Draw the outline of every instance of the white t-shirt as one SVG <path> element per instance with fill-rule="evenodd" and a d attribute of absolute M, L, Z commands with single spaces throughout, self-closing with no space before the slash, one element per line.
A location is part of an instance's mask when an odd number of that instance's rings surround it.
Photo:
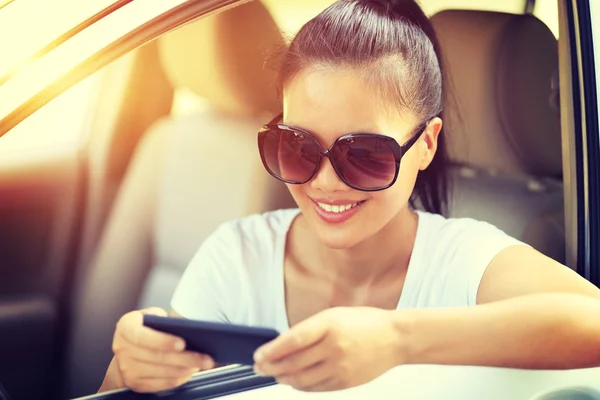
<path fill-rule="evenodd" d="M 254 215 L 222 224 L 201 246 L 184 273 L 175 291 L 171 304 L 174 310 L 186 318 L 267 327 L 283 332 L 289 329 L 284 295 L 284 255 L 287 233 L 294 219 L 299 213 L 299 209 L 286 209 Z M 501 251 L 509 246 L 523 244 L 490 224 L 467 218 L 446 219 L 440 215 L 417 211 L 418 217 L 417 233 L 404 284 L 397 309 L 432 307 L 455 307 L 476 305 L 477 291 L 484 272 L 491 260 Z"/>

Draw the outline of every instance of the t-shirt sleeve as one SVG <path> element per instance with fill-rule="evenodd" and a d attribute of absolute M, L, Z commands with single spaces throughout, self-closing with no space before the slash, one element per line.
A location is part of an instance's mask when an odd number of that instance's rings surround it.
<path fill-rule="evenodd" d="M 501 252 L 509 247 L 517 245 L 527 245 L 519 240 L 508 235 L 506 233 L 494 226 L 485 222 L 473 221 L 472 223 L 460 238 L 457 244 L 457 255 L 459 264 L 463 267 L 459 277 L 466 289 L 468 305 L 472 306 L 477 304 L 477 296 L 480 284 L 487 268 L 494 258 Z"/>
<path fill-rule="evenodd" d="M 223 224 L 204 241 L 185 270 L 175 290 L 171 303 L 173 310 L 185 318 L 218 322 L 228 322 L 228 312 L 230 308 L 230 294 L 235 292 L 235 280 L 227 279 L 233 272 L 226 269 L 232 267 L 232 263 L 228 262 L 229 255 L 236 251 L 234 247 L 239 241 L 235 240 L 235 230 L 231 229 L 230 224 Z"/>

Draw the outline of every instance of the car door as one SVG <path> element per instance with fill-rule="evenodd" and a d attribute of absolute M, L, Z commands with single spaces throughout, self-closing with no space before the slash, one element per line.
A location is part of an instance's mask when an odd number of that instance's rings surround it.
<path fill-rule="evenodd" d="M 560 4 L 561 26 L 561 97 L 564 122 L 563 126 L 565 175 L 567 200 L 567 213 L 569 248 L 569 264 L 585 277 L 597 285 L 598 263 L 593 257 L 597 257 L 597 226 L 594 220 L 599 208 L 597 194 L 598 182 L 594 171 L 598 171 L 598 125 L 597 82 L 589 80 L 596 75 L 596 65 L 593 61 L 593 46 L 592 39 L 594 20 L 600 21 L 590 1 L 576 1 L 562 0 Z M 380 398 L 397 398 L 401 397 L 425 399 L 453 398 L 472 399 L 532 399 L 536 394 L 563 387 L 583 385 L 600 390 L 599 368 L 567 371 L 530 371 L 509 369 L 456 366 L 424 365 L 399 367 L 370 383 L 344 392 L 319 394 L 318 397 L 331 399 L 375 397 Z M 303 399 L 313 395 L 298 392 L 282 385 L 274 385 L 231 396 L 231 398 L 270 398 Z M 166 394 L 166 398 L 186 398 L 201 381 L 201 377 L 178 393 Z M 134 399 L 135 395 L 122 391 L 109 395 L 101 395 L 96 398 L 109 399 Z M 226 399 L 228 387 L 224 385 L 221 393 Z M 236 386 L 233 378 L 229 389 Z"/>
<path fill-rule="evenodd" d="M 167 1 L 148 6 L 147 2 L 100 0 L 86 2 L 59 0 L 51 3 L 34 0 L 19 0 L 0 7 L 0 95 L 0 254 L 0 380 L 15 399 L 60 399 L 64 352 L 70 318 L 71 298 L 76 284 L 84 240 L 88 235 L 91 185 L 90 180 L 99 146 L 91 136 L 93 116 L 97 116 L 100 106 L 96 101 L 100 92 L 111 78 L 104 67 L 126 53 L 133 54 L 130 86 L 141 86 L 139 70 L 152 46 L 133 52 L 139 45 L 150 41 L 151 37 L 145 36 L 138 42 L 121 43 L 125 35 L 186 2 L 182 0 Z M 123 165 L 109 165 L 110 184 L 116 186 L 134 142 L 128 143 L 119 138 L 105 145 L 107 158 L 123 160 Z M 44 22 L 36 32 L 36 19 L 57 9 L 68 10 L 66 17 Z M 139 112 L 136 121 L 126 123 L 130 131 L 145 131 L 149 122 Z M 145 30 L 148 36 L 171 27 L 158 19 L 151 25 L 155 30 Z M 143 100 L 125 98 L 126 105 L 110 112 L 121 111 L 128 106 L 144 107 Z M 27 40 L 11 41 L 11 35 L 26 35 L 29 30 L 33 32 Z M 40 13 L 32 16 L 30 6 L 36 6 Z M 154 109 L 154 116 L 165 111 Z M 114 123 L 124 123 L 122 118 Z"/>
<path fill-rule="evenodd" d="M 5 160 L 0 160 L 0 188 L 3 192 L 0 202 L 0 219 L 3 234 L 0 246 L 0 328 L 2 340 L 0 344 L 0 379 L 15 398 L 51 398 L 55 377 L 60 374 L 60 362 L 64 328 L 69 319 L 65 312 L 75 267 L 86 194 L 85 176 L 88 165 L 80 147 L 76 146 L 60 152 L 39 149 L 27 158 L 16 152 L 6 152 Z M 565 124 L 570 144 L 565 151 L 573 152 L 568 161 L 575 207 L 571 207 L 568 217 L 571 222 L 571 256 L 582 274 L 598 284 L 598 216 L 598 178 L 594 171 L 598 171 L 598 104 L 590 99 L 592 88 L 597 90 L 595 64 L 589 62 L 592 42 L 594 16 L 598 21 L 598 12 L 589 1 L 562 0 L 561 7 L 566 33 L 570 37 L 567 60 L 568 67 L 578 71 L 569 71 L 568 80 L 563 79 L 562 104 L 571 108 L 573 129 Z M 40 106 L 110 62 L 163 33 L 199 15 L 238 2 L 231 0 L 164 1 L 161 7 L 141 16 L 141 1 L 133 0 L 129 8 L 110 16 L 110 22 L 125 21 L 121 31 L 107 29 L 108 23 L 89 26 L 94 30 L 74 47 L 88 45 L 89 49 L 79 58 L 58 57 L 64 62 L 59 71 L 20 94 L 22 101 L 5 113 L 0 113 L 0 134 L 8 133 L 3 140 L 19 134 L 18 128 L 29 115 L 43 111 Z M 578 374 L 529 375 L 516 371 L 498 371 L 430 366 L 402 369 L 400 375 L 388 375 L 389 388 L 394 387 L 404 393 L 425 393 L 418 377 L 440 374 L 436 385 L 428 385 L 430 398 L 439 398 L 452 385 L 453 391 L 464 398 L 487 394 L 483 382 L 492 382 L 497 389 L 512 387 L 509 398 L 518 398 L 543 386 L 578 382 Z M 43 58 L 33 64 L 33 68 L 17 75 L 24 83 L 37 66 L 57 65 Z M 467 390 L 474 377 L 481 377 L 480 390 Z M 270 393 L 301 397 L 280 388 L 272 388 Z M 597 371 L 587 372 L 580 381 L 591 382 Z M 0 87 L 0 99 L 7 99 L 5 87 Z M 403 377 L 404 386 L 395 384 L 397 377 Z M 11 108 L 2 103 L 0 110 Z"/>
<path fill-rule="evenodd" d="M 57 350 L 66 321 L 65 308 L 68 304 L 72 272 L 77 251 L 77 232 L 79 231 L 85 195 L 85 163 L 82 152 L 86 137 L 86 112 L 95 92 L 98 75 L 94 75 L 54 100 L 17 126 L 0 139 L 0 335 L 0 380 L 16 398 L 52 398 L 59 375 L 60 354 Z M 14 2 L 0 10 L 0 46 L 3 56 L 0 62 L 0 87 L 10 87 L 12 77 L 25 67 L 28 54 L 22 51 L 28 43 L 10 41 L 11 35 L 19 34 L 21 26 L 9 25 L 9 18 L 24 16 L 26 5 Z M 49 43 L 41 31 L 39 36 L 32 34 L 28 39 L 34 52 L 37 44 L 39 48 L 47 47 Z M 0 99 L 0 109 L 8 109 L 12 95 L 4 94 Z M 72 21 L 66 21 L 64 25 L 55 27 L 58 32 L 70 29 Z M 4 122 L 0 122 L 0 130 L 4 130 Z"/>
<path fill-rule="evenodd" d="M 65 321 L 64 308 L 68 300 L 70 274 L 76 252 L 75 234 L 81 217 L 84 183 L 83 174 L 85 166 L 80 157 L 78 147 L 53 146 L 34 150 L 21 150 L 0 154 L 0 338 L 0 380 L 7 388 L 23 398 L 39 398 L 50 390 L 57 377 L 55 373 L 59 355 L 55 352 Z"/>

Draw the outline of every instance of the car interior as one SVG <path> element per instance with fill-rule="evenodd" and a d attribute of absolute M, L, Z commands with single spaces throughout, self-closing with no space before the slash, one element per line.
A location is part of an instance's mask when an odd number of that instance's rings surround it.
<path fill-rule="evenodd" d="M 188 263 L 203 240 L 224 221 L 279 208 L 296 207 L 284 184 L 273 179 L 262 167 L 256 146 L 256 131 L 280 111 L 280 100 L 274 86 L 275 68 L 268 62 L 288 43 L 273 1 L 251 1 L 240 6 L 189 23 L 136 50 L 107 67 L 95 100 L 84 168 L 62 166 L 79 184 L 69 203 L 58 194 L 54 198 L 64 214 L 79 213 L 80 221 L 59 226 L 40 209 L 47 225 L 72 233 L 59 236 L 71 239 L 67 261 L 55 255 L 54 263 L 66 265 L 59 287 L 68 293 L 58 309 L 34 307 L 36 296 L 24 305 L 37 309 L 32 320 L 24 319 L 22 309 L 0 305 L 0 317 L 19 319 L 31 335 L 42 328 L 49 332 L 37 346 L 59 349 L 54 352 L 40 351 L 37 357 L 42 366 L 59 363 L 58 382 L 45 382 L 67 399 L 96 392 L 112 356 L 111 343 L 116 322 L 125 312 L 154 305 L 169 310 L 170 297 Z M 440 40 L 450 88 L 445 102 L 444 121 L 452 162 L 452 200 L 449 217 L 471 217 L 489 222 L 560 262 L 566 263 L 560 111 L 558 87 L 558 41 L 550 28 L 533 14 L 458 8 L 449 0 L 431 18 Z M 2 370 L 3 384 L 19 398 L 35 398 L 38 389 L 15 383 L 17 374 L 27 371 L 35 356 L 19 362 L 11 374 Z M 313 14 L 332 2 L 322 1 Z M 15 251 L 27 251 L 14 244 L 17 238 L 11 238 Z M 26 225 L 19 218 L 13 225 Z M 27 293 L 40 292 L 34 286 Z"/>
<path fill-rule="evenodd" d="M 141 139 L 117 196 L 89 269 L 82 294 L 74 304 L 77 309 L 69 358 L 70 376 L 73 383 L 98 382 L 111 358 L 110 344 L 115 323 L 120 316 L 133 309 L 158 306 L 168 310 L 172 293 L 187 264 L 202 241 L 222 222 L 258 212 L 295 206 L 285 186 L 271 178 L 263 169 L 256 150 L 255 135 L 257 128 L 277 113 L 279 104 L 273 86 L 273 69 L 263 68 L 266 50 L 284 44 L 282 37 L 266 8 L 261 3 L 252 2 L 226 12 L 195 22 L 158 39 L 158 57 L 172 86 L 189 90 L 206 100 L 211 106 L 201 112 L 178 117 L 167 117 L 157 121 Z M 562 166 L 559 118 L 553 96 L 552 80 L 558 69 L 556 38 L 545 25 L 533 16 L 466 10 L 448 10 L 436 14 L 432 20 L 440 38 L 454 92 L 454 103 L 448 102 L 446 111 L 454 118 L 448 122 L 452 159 L 457 162 L 453 174 L 455 198 L 450 211 L 450 216 L 471 217 L 488 221 L 564 263 L 564 232 L 561 176 Z M 236 42 L 230 37 L 244 31 L 244 42 Z M 261 30 L 251 30 L 252 23 L 261 26 Z"/>

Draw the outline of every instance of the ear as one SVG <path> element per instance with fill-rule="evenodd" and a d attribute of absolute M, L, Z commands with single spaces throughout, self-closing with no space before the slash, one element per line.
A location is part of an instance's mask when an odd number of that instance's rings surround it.
<path fill-rule="evenodd" d="M 425 129 L 424 134 L 425 136 L 421 146 L 421 158 L 419 166 L 419 170 L 425 170 L 430 164 L 436 152 L 438 143 L 438 138 L 442 128 L 443 122 L 439 117 L 435 117 L 430 121 Z"/>

